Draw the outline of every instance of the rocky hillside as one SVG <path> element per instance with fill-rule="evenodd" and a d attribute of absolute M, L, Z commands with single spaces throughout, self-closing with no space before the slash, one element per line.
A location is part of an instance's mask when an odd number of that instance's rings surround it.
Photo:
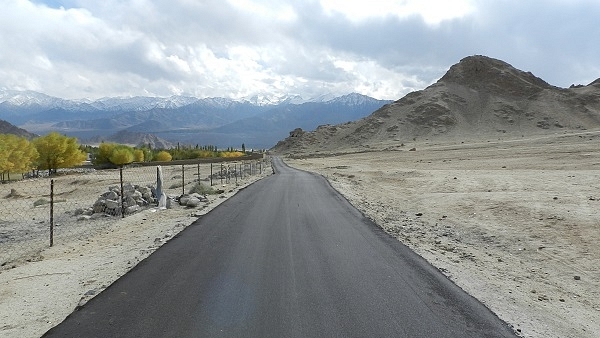
<path fill-rule="evenodd" d="M 495 139 L 503 137 L 522 137 L 528 135 L 600 128 L 600 79 L 586 86 L 573 86 L 567 89 L 553 86 L 530 73 L 516 69 L 506 62 L 483 56 L 470 56 L 453 65 L 444 76 L 435 83 L 423 90 L 410 93 L 401 99 L 383 107 L 367 117 L 357 121 L 333 126 L 322 126 L 311 132 L 296 130 L 290 133 L 290 137 L 278 143 L 271 151 L 278 153 L 298 153 L 355 151 L 371 147 L 396 147 L 416 139 L 426 139 L 443 138 L 459 140 L 464 139 Z"/>
<path fill-rule="evenodd" d="M 38 135 L 31 133 L 24 129 L 18 127 L 4 120 L 0 120 L 0 134 L 12 134 L 30 139 L 31 139 L 38 136 Z"/>
<path fill-rule="evenodd" d="M 123 130 L 106 137 L 97 137 L 81 142 L 88 144 L 98 144 L 102 142 L 112 142 L 121 144 L 125 144 L 133 146 L 148 146 L 153 149 L 168 149 L 173 147 L 174 145 L 170 142 L 160 138 L 152 134 Z"/>

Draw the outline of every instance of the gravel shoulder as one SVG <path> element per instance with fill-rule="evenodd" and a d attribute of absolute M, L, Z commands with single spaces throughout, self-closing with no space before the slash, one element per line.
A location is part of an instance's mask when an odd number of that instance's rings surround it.
<path fill-rule="evenodd" d="M 286 163 L 294 167 L 323 174 L 354 205 L 388 232 L 410 247 L 438 268 L 463 289 L 480 300 L 525 337 L 600 337 L 600 256 L 598 220 L 600 216 L 600 157 L 596 132 L 503 141 L 455 142 L 427 142 L 410 144 L 396 151 L 372 151 L 364 153 L 301 159 L 285 159 Z"/>

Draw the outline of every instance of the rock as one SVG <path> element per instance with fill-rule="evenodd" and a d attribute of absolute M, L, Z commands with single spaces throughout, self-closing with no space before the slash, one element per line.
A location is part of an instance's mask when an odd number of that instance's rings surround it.
<path fill-rule="evenodd" d="M 114 200 L 118 199 L 119 195 L 114 191 L 109 191 L 105 193 L 100 196 L 104 198 L 107 199 Z"/>
<path fill-rule="evenodd" d="M 195 197 L 191 196 L 190 196 L 185 205 L 188 207 L 197 207 L 201 204 L 201 200 Z"/>
<path fill-rule="evenodd" d="M 78 221 L 83 221 L 90 220 L 92 217 L 88 215 L 82 215 L 78 217 L 77 220 Z"/>
<path fill-rule="evenodd" d="M 574 280 L 578 280 L 576 281 L 581 280 L 581 277 L 577 275 L 575 275 L 574 278 Z"/>
<path fill-rule="evenodd" d="M 137 205 L 133 205 L 126 208 L 125 211 L 126 214 L 132 214 L 140 210 L 140 207 L 136 204 Z"/>
<path fill-rule="evenodd" d="M 131 196 L 127 196 L 124 201 L 125 208 L 126 207 L 132 206 L 134 205 L 138 205 L 138 201 L 132 197 Z"/>
<path fill-rule="evenodd" d="M 410 149 L 408 150 L 410 151 L 416 151 L 416 148 L 412 148 Z"/>
<path fill-rule="evenodd" d="M 96 201 L 92 208 L 92 209 L 94 213 L 103 213 L 106 209 L 106 200 L 102 199 L 100 199 Z"/>
<path fill-rule="evenodd" d="M 180 205 L 184 205 L 185 206 L 189 200 L 190 199 L 190 195 L 184 194 L 179 197 L 179 203 Z"/>
<path fill-rule="evenodd" d="M 120 205 L 119 201 L 115 200 L 113 200 L 107 199 L 106 201 L 105 199 L 105 204 L 106 208 L 111 209 L 115 209 L 120 207 Z"/>

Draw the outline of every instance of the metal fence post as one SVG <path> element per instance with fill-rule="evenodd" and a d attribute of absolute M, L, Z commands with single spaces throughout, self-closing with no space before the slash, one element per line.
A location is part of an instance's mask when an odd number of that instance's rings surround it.
<path fill-rule="evenodd" d="M 211 161 L 210 166 L 210 186 L 213 186 L 213 164 Z"/>
<path fill-rule="evenodd" d="M 120 185 L 121 197 L 120 195 L 121 201 L 121 217 L 124 218 L 125 218 L 124 200 L 124 196 L 123 177 L 123 166 L 120 166 L 119 170 L 120 176 Z"/>
<path fill-rule="evenodd" d="M 52 178 L 51 182 L 50 201 L 50 247 L 52 247 L 54 242 L 54 191 L 54 181 Z"/>
<path fill-rule="evenodd" d="M 182 163 L 182 195 L 186 194 L 185 193 L 185 167 Z"/>

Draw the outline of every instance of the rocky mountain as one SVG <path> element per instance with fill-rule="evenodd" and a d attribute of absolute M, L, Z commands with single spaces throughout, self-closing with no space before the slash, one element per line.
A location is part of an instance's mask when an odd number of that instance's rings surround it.
<path fill-rule="evenodd" d="M 153 149 L 167 149 L 172 148 L 174 144 L 151 134 L 123 130 L 106 137 L 95 137 L 87 140 L 85 144 L 96 145 L 102 142 L 111 142 L 120 144 L 124 144 L 132 146 L 147 146 Z"/>
<path fill-rule="evenodd" d="M 521 137 L 537 134 L 593 129 L 600 128 L 600 79 L 585 86 L 572 86 L 568 89 L 552 86 L 529 72 L 521 71 L 503 61 L 484 56 L 469 56 L 454 65 L 437 82 L 422 90 L 410 93 L 399 100 L 384 106 L 365 118 L 346 124 L 322 126 L 311 132 L 295 129 L 288 138 L 278 143 L 272 150 L 281 153 L 305 153 L 317 151 L 329 152 L 352 151 L 373 147 L 393 148 L 416 139 L 428 139 L 441 138 L 457 140 Z"/>
<path fill-rule="evenodd" d="M 38 135 L 31 133 L 24 129 L 18 127 L 4 120 L 0 120 L 0 134 L 12 134 L 30 139 L 37 137 Z"/>
<path fill-rule="evenodd" d="M 110 138 L 115 132 L 125 130 L 153 134 L 172 143 L 197 144 L 209 144 L 221 147 L 239 146 L 243 143 L 252 148 L 269 148 L 286 136 L 289 130 L 296 127 L 313 128 L 321 124 L 338 123 L 364 117 L 390 101 L 382 101 L 356 94 L 333 98 L 327 95 L 307 100 L 295 95 L 270 98 L 266 96 L 257 96 L 237 101 L 224 98 L 207 98 L 203 99 L 181 96 L 174 96 L 167 98 L 140 97 L 124 98 L 105 98 L 94 101 L 87 100 L 69 101 L 34 92 L 0 91 L 0 117 L 22 128 L 41 134 L 55 131 L 78 138 L 83 143 Z"/>

